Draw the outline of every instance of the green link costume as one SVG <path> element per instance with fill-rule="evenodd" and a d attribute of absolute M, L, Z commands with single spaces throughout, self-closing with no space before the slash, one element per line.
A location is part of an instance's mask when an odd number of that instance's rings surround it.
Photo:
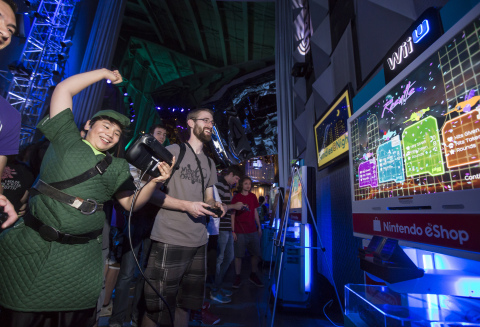
<path fill-rule="evenodd" d="M 37 232 L 27 226 L 21 220 L 13 227 L 0 234 L 0 306 L 19 311 L 35 312 L 42 311 L 68 311 L 94 308 L 102 287 L 103 275 L 103 265 L 101 251 L 101 236 L 96 240 L 92 240 L 85 244 L 71 245 L 45 241 Z M 47 118 L 41 121 L 38 127 L 51 142 L 42 163 L 40 178 L 47 183 L 66 180 L 74 177 L 95 166 L 105 155 L 95 155 L 91 147 L 82 140 L 74 122 L 72 110 L 66 109 L 51 119 Z M 30 212 L 45 224 L 53 227 L 62 232 L 76 235 L 102 229 L 106 214 L 101 210 L 91 215 L 85 215 L 70 206 L 56 201 L 40 193 L 29 200 Z M 123 159 L 113 157 L 112 163 L 103 175 L 98 175 L 82 183 L 63 190 L 66 193 L 85 199 L 93 199 L 100 203 L 107 201 L 118 191 L 135 189 L 129 171 L 128 163 Z"/>

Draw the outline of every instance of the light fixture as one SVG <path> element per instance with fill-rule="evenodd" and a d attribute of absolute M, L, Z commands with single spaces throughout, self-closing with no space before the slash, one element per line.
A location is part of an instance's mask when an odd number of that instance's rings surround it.
<path fill-rule="evenodd" d="M 71 47 L 73 44 L 74 43 L 70 40 L 64 40 L 60 42 L 60 45 L 65 48 Z"/>
<path fill-rule="evenodd" d="M 69 57 L 69 55 L 67 54 L 62 52 L 62 53 L 57 54 L 58 60 L 63 61 L 63 60 L 67 60 Z"/>

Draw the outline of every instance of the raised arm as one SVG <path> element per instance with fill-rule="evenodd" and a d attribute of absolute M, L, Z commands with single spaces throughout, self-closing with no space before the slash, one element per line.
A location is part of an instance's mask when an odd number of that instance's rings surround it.
<path fill-rule="evenodd" d="M 93 84 L 104 79 L 110 79 L 114 85 L 123 81 L 121 76 L 117 70 L 111 71 L 107 69 L 99 69 L 92 71 L 75 75 L 74 75 L 64 80 L 57 85 L 52 96 L 50 107 L 50 119 L 62 111 L 68 108 L 72 109 L 72 97 L 84 89 Z"/>

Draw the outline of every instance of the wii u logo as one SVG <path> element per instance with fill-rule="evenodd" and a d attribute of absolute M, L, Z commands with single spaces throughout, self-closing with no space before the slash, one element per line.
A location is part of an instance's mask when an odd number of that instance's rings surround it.
<path fill-rule="evenodd" d="M 427 35 L 430 30 L 428 20 L 424 20 L 413 32 L 411 37 L 408 37 L 406 41 L 402 43 L 398 49 L 398 51 L 393 53 L 392 57 L 387 59 L 388 64 L 390 69 L 394 70 L 397 65 L 401 64 L 403 59 L 409 57 L 407 56 L 413 52 L 413 43 L 417 43 L 421 40 Z"/>
<path fill-rule="evenodd" d="M 379 232 L 383 231 L 381 229 L 381 221 L 377 218 L 379 217 L 375 217 L 375 219 L 373 221 L 373 230 Z"/>

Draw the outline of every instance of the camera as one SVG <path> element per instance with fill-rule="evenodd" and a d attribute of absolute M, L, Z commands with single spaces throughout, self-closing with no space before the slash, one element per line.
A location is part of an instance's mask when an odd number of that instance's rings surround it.
<path fill-rule="evenodd" d="M 125 157 L 128 162 L 139 169 L 146 172 L 146 173 L 155 178 L 161 175 L 157 167 L 160 162 L 165 162 L 170 165 L 172 165 L 173 155 L 164 147 L 150 134 L 144 134 L 139 137 L 127 150 Z"/>

